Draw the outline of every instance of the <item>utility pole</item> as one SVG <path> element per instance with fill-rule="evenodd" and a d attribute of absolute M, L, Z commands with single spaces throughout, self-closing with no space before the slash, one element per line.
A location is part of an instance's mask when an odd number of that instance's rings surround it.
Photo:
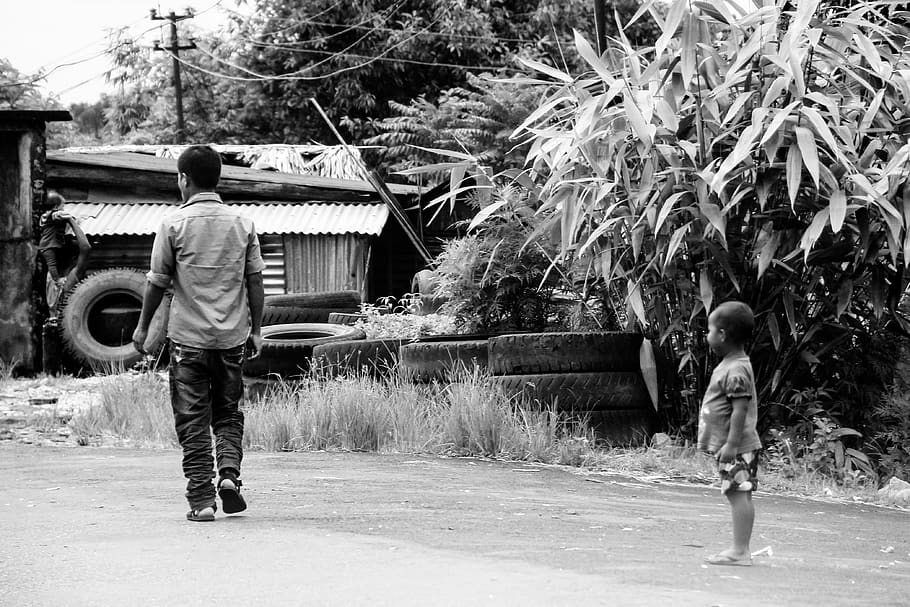
<path fill-rule="evenodd" d="M 170 39 L 166 47 L 162 45 L 160 40 L 154 43 L 153 50 L 158 51 L 169 51 L 172 56 L 173 84 L 175 89 L 177 122 L 176 143 L 181 144 L 185 142 L 185 129 L 182 99 L 182 88 L 180 74 L 180 63 L 178 58 L 180 50 L 188 50 L 197 48 L 192 38 L 188 44 L 181 45 L 178 40 L 177 27 L 177 22 L 194 17 L 192 10 L 187 8 L 187 14 L 177 15 L 172 11 L 166 16 L 159 16 L 156 9 L 150 9 L 151 20 L 166 20 L 170 22 Z"/>
<path fill-rule="evenodd" d="M 597 52 L 599 56 L 605 52 L 607 44 L 606 43 L 606 8 L 605 6 L 606 0 L 594 0 L 594 10 L 596 34 L 596 42 Z"/>

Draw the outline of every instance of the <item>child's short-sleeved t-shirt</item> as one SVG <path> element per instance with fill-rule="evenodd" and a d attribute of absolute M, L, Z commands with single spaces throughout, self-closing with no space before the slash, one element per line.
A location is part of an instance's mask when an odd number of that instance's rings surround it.
<path fill-rule="evenodd" d="M 699 418 L 698 439 L 698 448 L 704 451 L 715 452 L 720 450 L 727 441 L 733 408 L 732 400 L 736 398 L 747 398 L 749 402 L 741 442 L 737 453 L 744 453 L 756 450 L 762 447 L 757 431 L 757 396 L 752 365 L 748 356 L 742 356 L 721 361 L 714 370 L 704 396 Z"/>

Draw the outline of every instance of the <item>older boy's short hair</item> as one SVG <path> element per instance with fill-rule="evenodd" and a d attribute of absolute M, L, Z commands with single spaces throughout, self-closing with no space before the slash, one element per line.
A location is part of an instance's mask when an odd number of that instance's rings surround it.
<path fill-rule="evenodd" d="M 220 178 L 221 170 L 221 161 L 219 153 L 207 145 L 193 145 L 186 149 L 179 157 L 177 163 L 178 171 L 187 175 L 192 183 L 199 188 L 208 188 L 212 189 L 216 187 Z"/>
<path fill-rule="evenodd" d="M 712 314 L 715 323 L 718 328 L 724 330 L 727 336 L 733 341 L 739 344 L 745 344 L 751 338 L 755 323 L 753 312 L 747 304 L 739 301 L 728 301 L 718 305 Z"/>

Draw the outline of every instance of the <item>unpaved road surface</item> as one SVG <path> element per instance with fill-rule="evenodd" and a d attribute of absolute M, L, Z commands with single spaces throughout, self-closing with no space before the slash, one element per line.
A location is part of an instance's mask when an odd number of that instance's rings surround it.
<path fill-rule="evenodd" d="M 0 453 L 0 605 L 9 606 L 350 606 L 437 606 L 686 605 L 711 606 L 796 605 L 910 605 L 910 513 L 867 506 L 806 501 L 759 494 L 755 498 L 758 515 L 753 551 L 770 545 L 772 555 L 758 556 L 753 567 L 705 567 L 702 557 L 726 546 L 730 532 L 728 508 L 716 489 L 644 483 L 620 477 L 586 475 L 560 469 L 475 460 L 344 453 L 249 454 L 243 465 L 248 512 L 207 523 L 186 522 L 178 452 L 3 444 Z"/>

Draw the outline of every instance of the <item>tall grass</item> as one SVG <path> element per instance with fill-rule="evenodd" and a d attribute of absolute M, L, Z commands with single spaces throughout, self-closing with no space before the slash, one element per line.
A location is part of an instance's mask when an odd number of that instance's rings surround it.
<path fill-rule="evenodd" d="M 605 472 L 683 482 L 712 483 L 716 475 L 713 461 L 690 444 L 669 442 L 654 446 L 612 449 L 599 442 L 584 422 L 566 420 L 558 411 L 516 401 L 499 392 L 482 372 L 460 370 L 443 383 L 413 384 L 397 374 L 382 380 L 361 374 L 329 379 L 314 375 L 297 381 L 273 381 L 264 392 L 245 401 L 244 447 L 248 450 L 277 451 L 338 450 L 478 456 L 573 466 Z M 166 377 L 149 371 L 106 378 L 100 387 L 101 405 L 75 414 L 69 424 L 79 444 L 110 443 L 143 446 L 177 447 Z M 770 469 L 761 473 L 761 487 L 782 493 L 847 498 L 875 501 L 874 487 L 839 487 L 834 480 L 813 475 L 787 479 Z"/>
<path fill-rule="evenodd" d="M 139 446 L 177 446 L 177 442 L 169 397 L 167 379 L 161 374 L 149 371 L 144 373 L 118 375 L 106 377 L 99 387 L 100 401 L 98 406 L 92 407 L 75 414 L 70 422 L 70 427 L 78 443 L 85 445 L 112 440 L 117 443 Z"/>
<path fill-rule="evenodd" d="M 380 380 L 361 373 L 333 379 L 312 376 L 296 381 L 275 381 L 258 397 L 249 398 L 244 405 L 245 420 L 244 443 L 246 449 L 271 451 L 340 450 L 471 455 L 555 463 L 581 463 L 581 451 L 590 450 L 590 434 L 582 427 L 564 422 L 554 410 L 541 410 L 528 403 L 516 403 L 494 388 L 482 372 L 460 370 L 445 383 L 413 384 L 396 375 Z M 70 425 L 81 445 L 109 441 L 146 446 L 176 446 L 167 382 L 161 374 L 149 373 L 117 375 L 102 382 L 100 405 L 75 415 Z"/>

